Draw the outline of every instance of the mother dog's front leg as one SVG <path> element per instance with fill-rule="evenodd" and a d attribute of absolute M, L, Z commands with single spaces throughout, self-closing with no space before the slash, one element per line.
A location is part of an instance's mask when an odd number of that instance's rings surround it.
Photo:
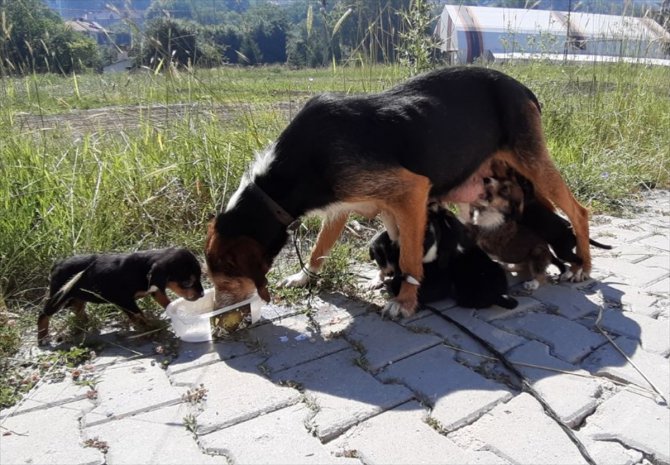
<path fill-rule="evenodd" d="M 287 287 L 298 287 L 307 285 L 312 277 L 318 272 L 323 264 L 334 244 L 341 234 L 346 224 L 348 216 L 349 215 L 342 213 L 325 216 L 322 221 L 321 228 L 318 234 L 315 245 L 311 253 L 309 263 L 307 269 L 302 268 L 299 272 L 285 278 L 280 285 Z"/>
<path fill-rule="evenodd" d="M 427 178 L 407 172 L 405 176 L 403 197 L 388 202 L 388 208 L 395 218 L 398 229 L 400 250 L 399 267 L 403 274 L 403 279 L 400 290 L 397 296 L 386 304 L 383 313 L 395 318 L 399 316 L 408 317 L 414 315 L 417 305 L 417 293 L 423 274 L 423 265 L 422 260 L 424 252 L 423 248 L 427 217 L 427 206 L 430 184 Z"/>

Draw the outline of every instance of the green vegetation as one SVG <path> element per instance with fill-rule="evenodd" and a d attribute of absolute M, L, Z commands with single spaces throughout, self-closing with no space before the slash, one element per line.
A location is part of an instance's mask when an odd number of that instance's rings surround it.
<path fill-rule="evenodd" d="M 95 41 L 66 27 L 59 16 L 47 8 L 42 0 L 0 0 L 0 31 L 2 35 L 0 42 L 0 76 L 17 74 L 22 75 L 34 72 L 48 72 L 66 74 L 88 68 L 96 69 L 101 66 L 101 59 Z"/>

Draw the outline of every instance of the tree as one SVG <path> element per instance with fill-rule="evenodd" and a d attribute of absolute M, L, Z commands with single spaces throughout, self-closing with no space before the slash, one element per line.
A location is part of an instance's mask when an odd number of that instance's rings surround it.
<path fill-rule="evenodd" d="M 0 25 L 2 36 L 0 40 L 0 73 L 58 72 L 67 73 L 91 67 L 96 68 L 100 66 L 100 57 L 95 43 L 92 39 L 68 29 L 58 15 L 50 10 L 41 0 L 0 0 L 0 15 L 3 19 Z"/>
<path fill-rule="evenodd" d="M 399 57 L 400 63 L 410 68 L 411 75 L 415 75 L 431 68 L 435 60 L 438 42 L 432 35 L 433 24 L 435 19 L 432 13 L 431 6 L 427 0 L 412 0 L 408 9 L 399 13 L 403 20 L 403 29 L 400 35 L 400 42 L 398 46 Z"/>
<path fill-rule="evenodd" d="M 196 39 L 198 27 L 195 23 L 183 20 L 176 20 L 168 18 L 159 18 L 150 22 L 147 28 L 145 50 L 141 57 L 141 62 L 153 67 L 172 65 L 191 66 L 196 64 L 200 58 L 200 52 Z"/>

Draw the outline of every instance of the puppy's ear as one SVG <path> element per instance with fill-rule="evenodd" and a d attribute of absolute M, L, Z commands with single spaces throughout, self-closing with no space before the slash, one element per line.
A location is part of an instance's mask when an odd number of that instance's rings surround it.
<path fill-rule="evenodd" d="M 152 266 L 147 276 L 149 287 L 155 286 L 164 294 L 166 290 L 167 282 L 168 277 L 164 266 L 159 262 L 155 262 Z"/>

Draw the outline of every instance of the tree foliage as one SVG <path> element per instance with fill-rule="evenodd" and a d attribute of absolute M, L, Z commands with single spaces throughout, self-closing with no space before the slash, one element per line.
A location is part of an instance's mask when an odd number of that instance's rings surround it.
<path fill-rule="evenodd" d="M 41 0 L 0 0 L 0 13 L 2 38 L 0 38 L 0 73 L 7 74 L 38 72 L 52 72 L 69 73 L 87 68 L 99 68 L 101 62 L 95 41 L 68 28 L 56 14 L 47 8 Z"/>

